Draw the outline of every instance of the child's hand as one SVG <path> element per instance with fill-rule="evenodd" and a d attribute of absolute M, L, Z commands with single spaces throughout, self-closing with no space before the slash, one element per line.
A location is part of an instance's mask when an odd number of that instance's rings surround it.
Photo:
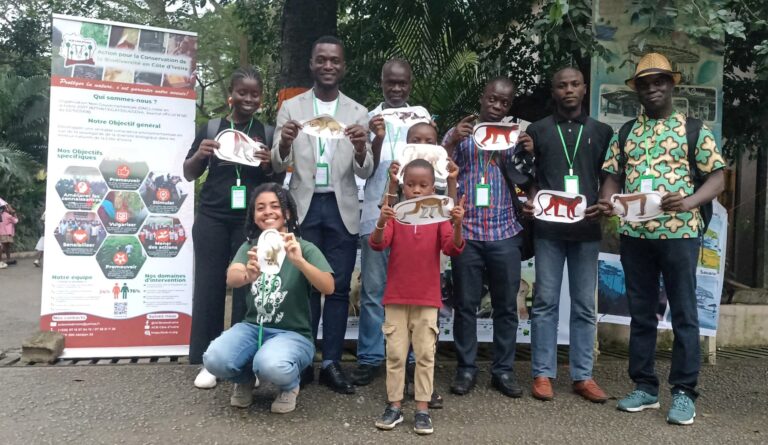
<path fill-rule="evenodd" d="M 377 223 L 377 227 L 382 228 L 385 226 L 387 222 L 395 218 L 396 214 L 392 207 L 391 208 L 387 202 L 381 207 L 381 213 L 379 219 Z"/>
<path fill-rule="evenodd" d="M 466 202 L 466 195 L 463 195 L 458 205 L 454 206 L 450 213 L 451 215 L 451 219 L 454 229 L 460 229 L 462 225 L 464 214 L 465 213 L 464 206 Z"/>
<path fill-rule="evenodd" d="M 375 115 L 369 122 L 369 130 L 374 134 L 376 138 L 383 139 L 386 134 L 386 127 L 384 119 L 381 115 Z"/>
<path fill-rule="evenodd" d="M 448 173 L 447 180 L 451 180 L 456 181 L 458 177 L 459 173 L 459 169 L 457 165 L 453 160 L 449 158 L 448 160 L 447 171 Z"/>
<path fill-rule="evenodd" d="M 281 233 L 281 235 L 285 244 L 284 246 L 286 253 L 286 257 L 289 261 L 295 265 L 297 265 L 303 260 L 303 256 L 301 250 L 300 244 L 293 233 Z"/>
<path fill-rule="evenodd" d="M 389 168 L 389 172 L 390 184 L 393 185 L 399 185 L 398 174 L 400 170 L 401 166 L 399 162 L 395 161 L 393 161 L 390 166 Z"/>
<path fill-rule="evenodd" d="M 248 258 L 246 265 L 246 275 L 248 283 L 253 283 L 259 277 L 261 273 L 257 257 L 257 248 L 258 247 L 254 246 L 247 252 Z"/>

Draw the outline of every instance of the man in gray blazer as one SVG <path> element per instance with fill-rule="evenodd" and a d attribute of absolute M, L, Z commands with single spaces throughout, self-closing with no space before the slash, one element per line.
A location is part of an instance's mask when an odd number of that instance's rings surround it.
<path fill-rule="evenodd" d="M 339 92 L 339 83 L 345 74 L 344 49 L 342 43 L 334 37 L 322 37 L 313 44 L 310 67 L 314 81 L 313 89 L 284 102 L 278 113 L 272 153 L 272 164 L 275 172 L 281 172 L 291 165 L 293 171 L 289 185 L 290 193 L 296 202 L 302 238 L 318 246 L 326 257 L 334 272 L 336 292 L 326 296 L 322 309 L 323 329 L 321 383 L 340 393 L 353 394 L 355 390 L 339 365 L 342 353 L 348 313 L 350 282 L 355 263 L 359 228 L 359 205 L 355 175 L 366 180 L 375 168 L 366 126 L 368 119 L 366 108 Z M 310 136 L 302 132 L 300 122 L 320 114 L 328 114 L 347 126 L 344 139 L 327 139 Z M 313 333 L 316 338 L 321 313 L 320 294 L 314 291 L 311 298 Z M 305 382 L 314 378 L 311 367 L 309 373 L 302 376 Z"/>

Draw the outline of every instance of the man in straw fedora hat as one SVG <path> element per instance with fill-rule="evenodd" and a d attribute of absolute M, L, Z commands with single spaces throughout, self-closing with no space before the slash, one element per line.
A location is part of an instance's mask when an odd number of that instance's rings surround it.
<path fill-rule="evenodd" d="M 724 188 L 724 161 L 712 133 L 700 120 L 688 117 L 673 108 L 672 99 L 674 87 L 681 79 L 680 73 L 673 70 L 667 58 L 659 53 L 648 53 L 639 61 L 634 76 L 625 83 L 636 92 L 644 111 L 636 118 L 626 123 L 612 139 L 603 167 L 605 177 L 601 191 L 601 203 L 604 214 L 611 215 L 614 210 L 608 199 L 615 193 L 640 193 L 657 192 L 662 195 L 662 214 L 643 222 L 623 221 L 620 227 L 620 251 L 631 318 L 628 371 L 636 389 L 618 402 L 617 409 L 635 413 L 648 408 L 659 408 L 658 397 L 659 384 L 654 361 L 658 320 L 659 282 L 661 276 L 670 307 L 674 337 L 671 367 L 668 381 L 672 388 L 672 403 L 667 416 L 668 423 L 685 425 L 692 424 L 695 416 L 696 385 L 700 367 L 699 330 L 696 290 L 696 270 L 701 242 L 711 211 L 710 203 Z"/>

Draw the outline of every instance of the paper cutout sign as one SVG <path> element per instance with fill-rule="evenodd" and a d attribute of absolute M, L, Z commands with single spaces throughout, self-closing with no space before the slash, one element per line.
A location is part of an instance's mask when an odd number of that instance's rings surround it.
<path fill-rule="evenodd" d="M 322 114 L 309 119 L 301 121 L 302 126 L 301 130 L 308 135 L 328 139 L 341 139 L 345 137 L 344 132 L 346 128 L 346 125 L 338 121 L 332 116 L 326 114 Z"/>
<path fill-rule="evenodd" d="M 423 225 L 439 223 L 450 219 L 450 213 L 454 206 L 454 200 L 448 196 L 434 195 L 429 195 L 401 202 L 394 206 L 393 210 L 396 214 L 395 219 L 400 223 L 412 225 Z"/>
<path fill-rule="evenodd" d="M 535 210 L 534 215 L 535 218 L 545 221 L 563 223 L 573 223 L 583 220 L 586 207 L 586 199 L 584 195 L 551 190 L 540 190 L 536 195 L 533 202 Z"/>
<path fill-rule="evenodd" d="M 420 106 L 413 106 L 415 107 L 394 108 L 384 109 L 381 113 L 381 115 L 387 123 L 397 127 L 409 127 L 417 123 L 423 122 L 428 123 L 431 121 L 431 117 L 426 109 Z"/>
<path fill-rule="evenodd" d="M 447 153 L 443 147 L 438 145 L 422 144 L 406 144 L 397 155 L 397 160 L 400 164 L 401 168 L 398 174 L 398 179 L 402 184 L 404 167 L 413 160 L 418 159 L 423 159 L 431 163 L 435 171 L 435 185 L 439 187 L 445 187 L 447 183 L 447 175 L 448 157 Z"/>
<path fill-rule="evenodd" d="M 222 160 L 240 164 L 258 167 L 261 162 L 254 154 L 258 151 L 267 151 L 270 149 L 265 145 L 252 139 L 247 135 L 241 131 L 230 129 L 225 129 L 218 134 L 215 139 L 221 146 L 217 149 L 213 151 L 216 157 Z"/>
<path fill-rule="evenodd" d="M 519 123 L 481 123 L 474 127 L 473 138 L 477 147 L 483 150 L 506 150 L 515 146 L 521 130 Z"/>
<path fill-rule="evenodd" d="M 278 274 L 284 261 L 286 253 L 285 250 L 285 244 L 282 237 L 278 231 L 274 229 L 269 229 L 262 232 L 257 243 L 257 259 L 259 267 L 262 273 L 274 275 Z"/>
<path fill-rule="evenodd" d="M 614 209 L 614 213 L 626 221 L 635 222 L 641 222 L 651 220 L 664 212 L 661 208 L 662 195 L 657 192 L 650 192 L 646 193 L 616 194 L 611 196 L 610 200 Z"/>

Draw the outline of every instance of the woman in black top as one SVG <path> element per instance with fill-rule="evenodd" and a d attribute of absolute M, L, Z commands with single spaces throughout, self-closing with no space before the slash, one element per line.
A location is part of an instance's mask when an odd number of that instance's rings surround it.
<path fill-rule="evenodd" d="M 254 155 L 262 161 L 258 168 L 220 160 L 213 153 L 220 145 L 213 139 L 220 131 L 231 128 L 247 134 L 255 141 L 267 144 L 265 126 L 255 118 L 254 113 L 260 108 L 263 85 L 261 77 L 257 71 L 249 67 L 239 69 L 232 74 L 229 87 L 229 98 L 230 112 L 225 118 L 213 120 L 199 130 L 183 165 L 185 178 L 190 181 L 198 178 L 208 169 L 208 174 L 199 196 L 198 208 L 193 228 L 195 264 L 195 276 L 189 358 L 191 364 L 201 364 L 203 353 L 212 341 L 222 333 L 224 326 L 224 314 L 226 287 L 226 270 L 237 250 L 245 239 L 244 225 L 246 212 L 245 205 L 249 198 L 248 192 L 260 184 L 274 180 L 268 151 L 258 152 Z M 245 293 L 244 289 L 234 289 L 232 305 L 231 324 L 242 321 L 246 310 Z M 195 381 L 195 386 L 202 388 L 213 388 L 217 382 L 214 377 L 203 368 Z M 243 191 L 245 196 L 236 196 Z"/>

